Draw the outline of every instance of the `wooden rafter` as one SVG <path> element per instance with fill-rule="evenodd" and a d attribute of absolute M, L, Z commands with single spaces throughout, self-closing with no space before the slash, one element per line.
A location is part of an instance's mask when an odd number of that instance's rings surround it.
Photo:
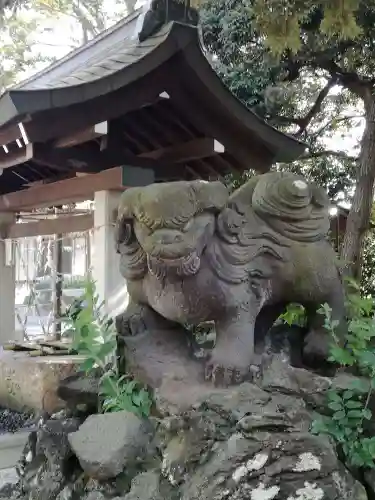
<path fill-rule="evenodd" d="M 19 141 L 22 137 L 22 135 L 19 127 L 18 124 L 14 124 L 1 131 L 0 132 L 0 146 L 6 145 L 12 142 L 14 142 L 18 139 Z"/>
<path fill-rule="evenodd" d="M 95 139 L 104 135 L 107 135 L 108 131 L 108 123 L 109 122 L 105 121 L 89 127 L 75 134 L 71 134 L 63 137 L 56 140 L 53 144 L 56 148 L 63 148 L 70 147 L 84 143 Z"/>
<path fill-rule="evenodd" d="M 0 151 L 0 169 L 4 169 L 9 168 L 28 161 L 33 157 L 33 145 L 29 143 L 25 146 L 21 147 L 17 147 L 17 146 L 10 151 L 6 153 L 4 150 Z"/>

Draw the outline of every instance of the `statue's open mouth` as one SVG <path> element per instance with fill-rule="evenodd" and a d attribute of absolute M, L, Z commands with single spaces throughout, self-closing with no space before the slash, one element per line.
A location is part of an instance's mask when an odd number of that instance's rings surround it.
<path fill-rule="evenodd" d="M 207 229 L 197 234 L 196 232 L 189 234 L 182 234 L 183 238 L 179 241 L 161 244 L 155 244 L 150 252 L 147 252 L 147 262 L 150 273 L 160 279 L 164 278 L 166 275 L 179 277 L 195 275 L 199 270 L 201 261 L 201 256 L 212 233 Z"/>

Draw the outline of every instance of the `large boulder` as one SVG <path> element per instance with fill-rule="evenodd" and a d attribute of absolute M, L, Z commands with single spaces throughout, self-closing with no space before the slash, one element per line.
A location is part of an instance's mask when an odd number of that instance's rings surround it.
<path fill-rule="evenodd" d="M 127 467 L 132 467 L 144 457 L 152 437 L 152 427 L 149 421 L 142 419 L 127 411 L 90 416 L 83 424 L 78 431 L 69 435 L 69 440 L 82 468 L 88 475 L 102 480 L 116 477 Z"/>

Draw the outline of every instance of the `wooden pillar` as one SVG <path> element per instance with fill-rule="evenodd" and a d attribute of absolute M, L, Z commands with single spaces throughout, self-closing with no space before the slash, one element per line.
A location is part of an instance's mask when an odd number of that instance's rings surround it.
<path fill-rule="evenodd" d="M 9 341 L 22 341 L 24 338 L 16 338 L 15 317 L 15 265 L 13 251 L 11 247 L 11 240 L 0 240 L 0 346 Z M 14 214 L 8 213 L 0 213 L 0 225 L 4 225 L 13 223 L 15 219 Z"/>
<path fill-rule="evenodd" d="M 95 192 L 94 228 L 93 241 L 94 245 L 92 273 L 93 278 L 96 283 L 96 289 L 101 301 L 105 302 L 105 311 L 113 318 L 127 307 L 128 297 L 126 283 L 119 270 L 119 257 L 115 249 L 113 212 L 118 208 L 120 193 L 108 191 Z"/>

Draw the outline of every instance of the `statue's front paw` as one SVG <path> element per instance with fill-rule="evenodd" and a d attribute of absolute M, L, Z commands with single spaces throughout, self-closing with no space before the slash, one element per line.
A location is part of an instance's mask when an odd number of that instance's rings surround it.
<path fill-rule="evenodd" d="M 146 327 L 142 318 L 139 314 L 130 314 L 126 310 L 125 312 L 117 316 L 115 320 L 116 329 L 118 333 L 121 337 L 126 337 L 135 336 L 140 334 L 144 332 Z"/>
<path fill-rule="evenodd" d="M 247 360 L 246 362 L 235 359 L 230 360 L 227 356 L 220 356 L 213 354 L 206 364 L 205 376 L 207 380 L 211 381 L 217 387 L 227 387 L 231 385 L 239 384 L 245 381 L 251 381 L 260 376 L 260 364 L 259 360 Z"/>

